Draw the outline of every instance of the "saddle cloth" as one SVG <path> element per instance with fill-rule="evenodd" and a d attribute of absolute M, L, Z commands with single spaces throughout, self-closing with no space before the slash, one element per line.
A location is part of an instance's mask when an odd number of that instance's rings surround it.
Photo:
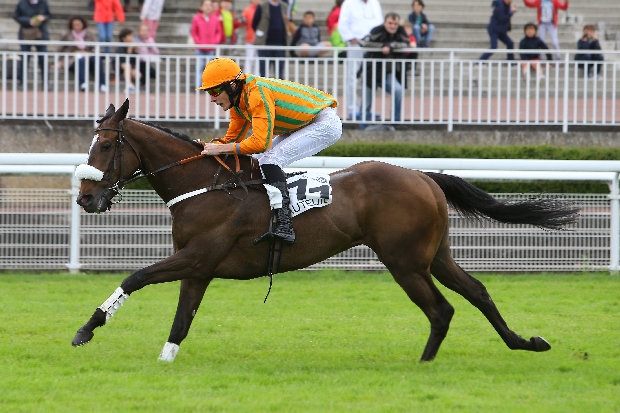
<path fill-rule="evenodd" d="M 292 218 L 310 209 L 323 207 L 332 203 L 332 189 L 330 183 L 330 176 L 326 174 L 320 174 L 309 172 L 305 172 L 300 174 L 296 174 L 287 178 L 287 186 L 289 193 L 291 214 Z"/>

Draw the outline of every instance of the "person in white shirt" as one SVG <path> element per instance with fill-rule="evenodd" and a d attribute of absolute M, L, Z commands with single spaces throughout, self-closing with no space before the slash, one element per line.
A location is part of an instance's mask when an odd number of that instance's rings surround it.
<path fill-rule="evenodd" d="M 357 73 L 361 65 L 364 53 L 360 46 L 359 41 L 369 34 L 371 30 L 375 27 L 383 24 L 383 14 L 379 0 L 345 0 L 342 6 L 338 23 L 338 29 L 343 40 L 347 42 L 347 46 L 355 49 L 348 49 L 347 53 L 346 72 L 347 82 L 345 90 L 345 98 L 347 103 L 348 111 L 346 117 L 355 118 L 360 116 L 357 100 L 355 94 L 357 83 Z"/>

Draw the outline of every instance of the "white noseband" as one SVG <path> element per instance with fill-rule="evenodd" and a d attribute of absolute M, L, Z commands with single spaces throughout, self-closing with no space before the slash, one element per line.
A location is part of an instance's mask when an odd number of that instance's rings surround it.
<path fill-rule="evenodd" d="M 75 177 L 79 180 L 86 180 L 101 181 L 105 173 L 100 170 L 90 165 L 86 164 L 81 164 L 76 167 L 75 173 Z"/>

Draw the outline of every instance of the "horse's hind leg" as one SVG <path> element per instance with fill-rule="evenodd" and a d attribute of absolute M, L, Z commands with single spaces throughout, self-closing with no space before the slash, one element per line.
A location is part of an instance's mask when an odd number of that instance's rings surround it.
<path fill-rule="evenodd" d="M 431 325 L 431 332 L 420 361 L 430 361 L 434 359 L 448 331 L 450 322 L 454 313 L 454 309 L 448 302 L 434 284 L 429 271 L 427 270 L 416 271 L 409 268 L 397 268 L 387 265 L 388 268 L 396 281 L 410 298 L 424 313 L 427 317 Z"/>
<path fill-rule="evenodd" d="M 450 251 L 448 238 L 446 233 L 439 249 L 431 265 L 431 272 L 436 279 L 445 286 L 461 295 L 482 312 L 509 348 L 514 350 L 516 349 L 534 351 L 545 351 L 551 348 L 548 342 L 541 337 L 533 337 L 529 340 L 526 340 L 508 328 L 507 324 L 502 317 L 483 284 L 459 267 L 451 256 Z"/>
<path fill-rule="evenodd" d="M 211 280 L 195 279 L 183 279 L 181 283 L 179 299 L 177 310 L 168 340 L 165 344 L 158 360 L 172 362 L 178 352 L 180 344 L 186 338 L 192 322 L 203 298 L 205 292 Z"/>

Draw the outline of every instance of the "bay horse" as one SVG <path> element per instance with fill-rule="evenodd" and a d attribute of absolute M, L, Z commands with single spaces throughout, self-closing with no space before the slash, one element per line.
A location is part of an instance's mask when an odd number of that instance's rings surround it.
<path fill-rule="evenodd" d="M 454 309 L 434 284 L 432 276 L 445 286 L 461 295 L 482 312 L 510 349 L 540 352 L 552 348 L 542 337 L 533 336 L 528 341 L 509 329 L 483 284 L 458 266 L 450 254 L 448 218 L 448 203 L 462 215 L 472 218 L 488 218 L 507 223 L 529 224 L 543 228 L 560 229 L 575 221 L 579 209 L 550 199 L 533 199 L 515 203 L 501 202 L 458 177 L 410 170 L 380 162 L 368 161 L 331 174 L 333 202 L 325 207 L 312 209 L 292 219 L 297 235 L 296 243 L 282 249 L 280 273 L 303 268 L 363 243 L 372 249 L 410 299 L 424 312 L 430 323 L 430 335 L 421 357 L 422 362 L 434 359 L 447 333 Z M 269 247 L 266 243 L 253 246 L 253 240 L 266 231 L 271 212 L 265 192 L 230 183 L 235 176 L 221 167 L 214 157 L 206 157 L 182 164 L 179 160 L 192 159 L 200 154 L 202 145 L 185 136 L 156 125 L 127 117 L 129 103 L 128 99 L 117 111 L 111 104 L 99 124 L 89 152 L 88 165 L 80 165 L 82 181 L 77 201 L 88 213 L 104 212 L 110 208 L 114 195 L 136 172 L 144 174 L 158 195 L 166 202 L 202 188 L 221 189 L 205 191 L 170 206 L 174 253 L 166 259 L 132 273 L 79 330 L 71 343 L 76 347 L 93 339 L 93 330 L 103 325 L 131 294 L 148 285 L 181 280 L 179 300 L 170 334 L 159 359 L 173 362 L 181 343 L 185 338 L 209 284 L 214 278 L 247 280 L 266 275 Z M 250 171 L 251 157 L 243 157 L 242 166 L 246 173 Z"/>

